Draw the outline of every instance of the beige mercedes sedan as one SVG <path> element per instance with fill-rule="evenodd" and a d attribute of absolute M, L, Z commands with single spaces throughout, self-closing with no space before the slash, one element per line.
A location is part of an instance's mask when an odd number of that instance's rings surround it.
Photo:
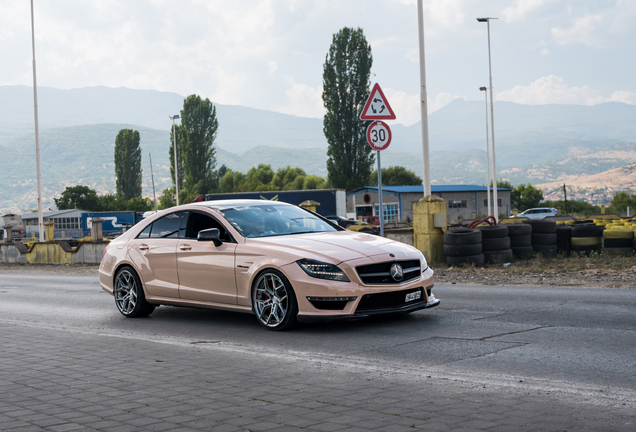
<path fill-rule="evenodd" d="M 373 235 L 348 231 L 324 218 L 299 207 L 285 203 L 257 200 L 223 200 L 189 204 L 162 211 L 147 218 L 110 243 L 104 253 L 99 270 L 101 288 L 114 296 L 116 307 L 127 318 L 148 316 L 160 305 L 222 309 L 255 314 L 259 323 L 269 330 L 284 330 L 292 327 L 298 322 L 309 322 L 364 318 L 382 314 L 405 313 L 436 306 L 440 303 L 433 294 L 433 273 L 420 251 L 408 245 Z"/>

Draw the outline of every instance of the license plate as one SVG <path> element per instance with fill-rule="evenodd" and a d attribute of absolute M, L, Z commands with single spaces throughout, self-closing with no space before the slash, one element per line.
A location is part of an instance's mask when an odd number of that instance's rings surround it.
<path fill-rule="evenodd" d="M 418 290 L 418 291 L 406 294 L 405 302 L 410 302 L 421 298 L 422 292 L 421 294 L 421 290 Z"/>

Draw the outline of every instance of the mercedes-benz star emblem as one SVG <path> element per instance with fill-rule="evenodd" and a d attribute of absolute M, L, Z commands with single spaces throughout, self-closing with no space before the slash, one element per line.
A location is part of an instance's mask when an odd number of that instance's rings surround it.
<path fill-rule="evenodd" d="M 403 269 L 401 265 L 396 263 L 395 263 L 391 266 L 390 270 L 390 274 L 393 279 L 398 282 L 402 280 L 403 278 Z"/>

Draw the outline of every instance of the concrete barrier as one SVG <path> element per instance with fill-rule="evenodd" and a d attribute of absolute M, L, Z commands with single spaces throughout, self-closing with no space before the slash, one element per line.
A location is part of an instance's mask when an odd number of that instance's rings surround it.
<path fill-rule="evenodd" d="M 104 250 L 109 243 L 106 241 L 88 241 L 80 242 L 76 248 L 71 247 L 66 241 L 52 241 L 50 242 L 38 242 L 34 243 L 29 246 L 22 243 L 8 243 L 0 244 L 0 264 L 11 264 L 15 263 L 34 264 L 96 264 L 100 263 Z"/>

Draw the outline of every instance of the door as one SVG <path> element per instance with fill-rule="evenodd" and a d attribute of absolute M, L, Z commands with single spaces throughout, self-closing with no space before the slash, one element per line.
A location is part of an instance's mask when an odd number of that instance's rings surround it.
<path fill-rule="evenodd" d="M 177 265 L 179 277 L 179 294 L 182 299 L 229 304 L 237 304 L 237 290 L 235 276 L 235 257 L 236 243 L 221 223 L 207 213 L 194 211 L 189 214 L 183 239 L 179 240 L 177 251 Z M 216 228 L 220 230 L 220 237 L 223 243 L 217 247 L 212 241 L 197 241 L 197 232 L 211 228 Z"/>
<path fill-rule="evenodd" d="M 148 292 L 153 296 L 175 298 L 179 298 L 179 282 L 177 270 L 177 258 L 176 254 L 181 226 L 187 212 L 175 212 L 167 215 L 157 220 L 141 232 L 138 237 L 130 242 L 129 255 L 139 271 L 142 280 Z"/>

